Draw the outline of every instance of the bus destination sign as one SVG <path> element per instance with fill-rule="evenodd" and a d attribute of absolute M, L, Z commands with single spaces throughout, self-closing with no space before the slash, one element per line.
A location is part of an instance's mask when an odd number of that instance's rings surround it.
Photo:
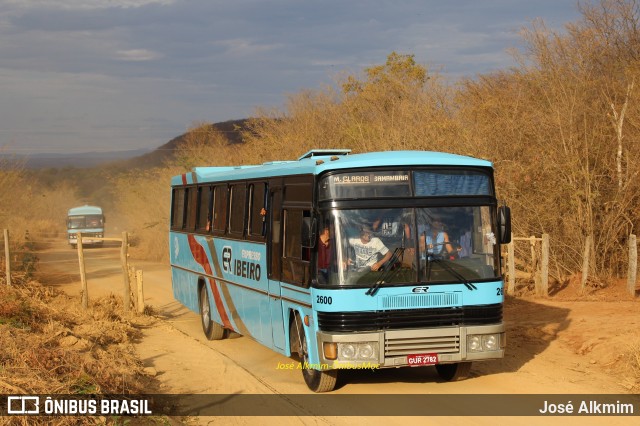
<path fill-rule="evenodd" d="M 409 176 L 408 172 L 376 172 L 372 173 L 345 174 L 335 175 L 331 177 L 331 182 L 336 185 L 363 184 L 386 184 L 409 183 Z"/>

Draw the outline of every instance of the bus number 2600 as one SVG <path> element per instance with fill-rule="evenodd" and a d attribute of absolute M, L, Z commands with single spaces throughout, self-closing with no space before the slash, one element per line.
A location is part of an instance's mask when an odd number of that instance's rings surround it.
<path fill-rule="evenodd" d="M 324 304 L 328 305 L 332 304 L 332 297 L 328 296 L 324 296 L 318 295 L 317 298 L 316 303 L 319 304 Z"/>

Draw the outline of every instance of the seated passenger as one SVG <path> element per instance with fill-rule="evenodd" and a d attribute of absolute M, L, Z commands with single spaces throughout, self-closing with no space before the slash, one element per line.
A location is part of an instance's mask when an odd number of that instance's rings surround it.
<path fill-rule="evenodd" d="M 360 234 L 359 238 L 350 238 L 349 243 L 354 250 L 355 256 L 355 261 L 349 258 L 346 265 L 354 265 L 356 270 L 360 271 L 369 268 L 373 271 L 377 271 L 392 257 L 392 253 L 378 237 L 372 237 L 372 229 L 366 225 L 360 228 Z M 378 259 L 379 255 L 383 258 Z"/>
<path fill-rule="evenodd" d="M 318 273 L 318 281 L 321 283 L 327 283 L 331 266 L 332 253 L 330 229 L 329 226 L 325 226 L 322 231 L 319 237 L 318 248 L 318 257 L 317 261 Z"/>
<path fill-rule="evenodd" d="M 458 254 L 460 258 L 470 257 L 472 252 L 471 231 L 466 231 L 459 237 L 459 243 L 460 247 L 458 250 Z"/>
<path fill-rule="evenodd" d="M 372 228 L 376 235 L 383 239 L 383 241 L 387 247 L 405 247 L 405 241 L 409 240 L 411 236 L 410 228 L 408 222 L 407 215 L 402 209 L 389 209 L 387 210 L 382 210 L 373 223 Z"/>

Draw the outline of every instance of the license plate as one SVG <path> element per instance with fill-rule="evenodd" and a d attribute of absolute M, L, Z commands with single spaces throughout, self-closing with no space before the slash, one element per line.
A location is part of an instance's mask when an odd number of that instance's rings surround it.
<path fill-rule="evenodd" d="M 433 365 L 438 363 L 438 354 L 414 354 L 407 356 L 407 362 L 409 366 L 416 366 Z"/>

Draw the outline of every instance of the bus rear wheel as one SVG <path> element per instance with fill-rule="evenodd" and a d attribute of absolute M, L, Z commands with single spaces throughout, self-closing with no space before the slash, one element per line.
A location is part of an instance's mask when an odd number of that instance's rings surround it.
<path fill-rule="evenodd" d="M 438 374 L 443 380 L 448 381 L 455 381 L 464 379 L 468 377 L 470 372 L 471 366 L 471 362 L 460 362 L 462 363 L 444 364 L 438 364 L 435 366 Z"/>
<path fill-rule="evenodd" d="M 215 322 L 211 318 L 211 311 L 207 289 L 206 290 L 206 284 L 201 287 L 200 294 L 200 312 L 202 325 L 204 333 L 208 340 L 219 340 L 224 338 L 225 334 L 225 330 L 223 326 Z"/>
<path fill-rule="evenodd" d="M 298 341 L 294 346 L 298 349 L 298 354 L 302 365 L 301 369 L 304 381 L 310 390 L 317 393 L 328 392 L 334 390 L 336 385 L 338 370 L 334 369 L 328 370 L 310 368 L 309 355 L 307 341 L 304 328 L 298 315 L 296 315 L 294 323 L 292 325 L 291 336 Z"/>

